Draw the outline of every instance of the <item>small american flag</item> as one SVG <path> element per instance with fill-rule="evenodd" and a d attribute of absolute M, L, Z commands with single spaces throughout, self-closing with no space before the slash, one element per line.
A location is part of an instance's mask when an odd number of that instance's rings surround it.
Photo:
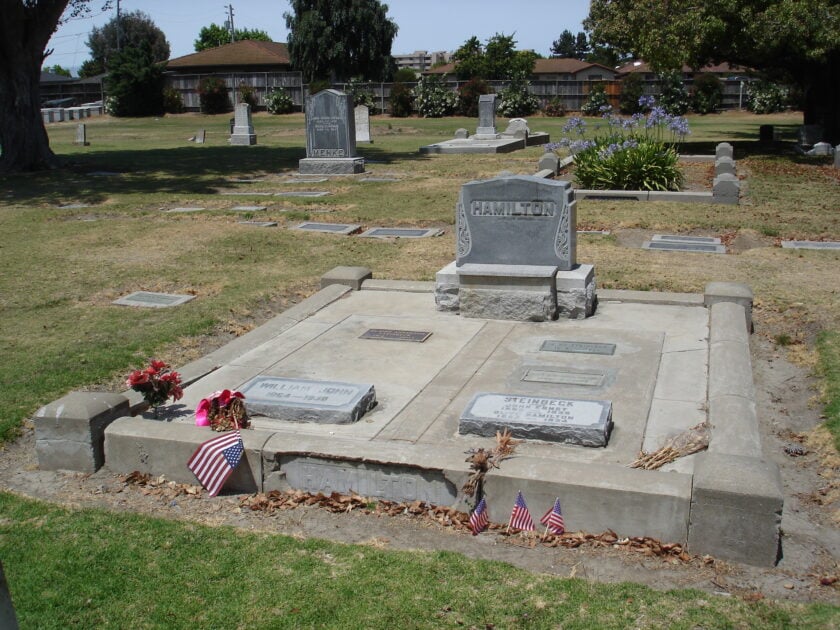
<path fill-rule="evenodd" d="M 548 530 L 557 535 L 564 533 L 565 529 L 565 525 L 561 510 L 559 498 L 556 498 L 553 507 L 547 511 L 545 515 L 539 520 L 542 524 L 546 525 Z"/>
<path fill-rule="evenodd" d="M 201 444 L 187 463 L 188 468 L 193 472 L 200 483 L 208 492 L 210 496 L 216 496 L 240 461 L 244 452 L 244 447 L 239 430 L 226 432 Z"/>
<path fill-rule="evenodd" d="M 534 531 L 535 527 L 521 491 L 518 491 L 516 501 L 512 511 L 509 523 L 509 527 L 516 529 L 528 531 Z"/>
<path fill-rule="evenodd" d="M 483 497 L 470 516 L 469 520 L 470 526 L 474 535 L 477 535 L 486 529 L 487 529 L 489 522 L 488 518 L 486 502 Z"/>

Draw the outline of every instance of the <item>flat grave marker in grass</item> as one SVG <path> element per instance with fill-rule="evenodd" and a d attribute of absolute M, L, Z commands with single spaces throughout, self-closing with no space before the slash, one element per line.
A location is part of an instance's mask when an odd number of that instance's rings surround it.
<path fill-rule="evenodd" d="M 654 234 L 651 239 L 652 242 L 679 242 L 696 243 L 717 244 L 721 244 L 721 239 L 716 237 L 693 236 L 689 235 L 666 235 Z"/>
<path fill-rule="evenodd" d="M 176 207 L 172 208 L 161 208 L 161 211 L 168 213 L 187 213 L 204 211 L 207 209 L 204 207 Z"/>
<path fill-rule="evenodd" d="M 222 191 L 218 194 L 229 196 L 271 196 L 275 194 L 274 192 L 256 191 L 252 191 L 248 192 L 244 191 Z"/>
<path fill-rule="evenodd" d="M 402 180 L 398 178 L 386 177 L 366 177 L 358 179 L 360 182 L 371 183 L 377 183 L 384 182 L 382 183 L 393 182 L 397 182 Z"/>
<path fill-rule="evenodd" d="M 346 235 L 352 234 L 361 229 L 361 225 L 355 224 L 319 223 L 321 222 L 305 222 L 293 227 L 292 229 L 307 231 L 323 232 Z"/>
<path fill-rule="evenodd" d="M 240 221 L 237 223 L 254 227 L 276 227 L 279 223 L 272 221 Z"/>
<path fill-rule="evenodd" d="M 438 236 L 442 234 L 442 230 L 434 228 L 430 229 L 420 228 L 397 228 L 373 227 L 359 235 L 360 237 L 379 238 L 397 237 L 402 238 L 422 238 Z"/>
<path fill-rule="evenodd" d="M 321 183 L 329 181 L 327 177 L 309 178 L 299 178 L 295 177 L 282 182 L 282 183 L 287 184 L 298 184 L 317 183 Z"/>
<path fill-rule="evenodd" d="M 193 295 L 183 295 L 141 291 L 137 291 L 113 301 L 112 304 L 124 306 L 133 306 L 151 308 L 166 308 L 181 305 L 195 298 Z"/>
<path fill-rule="evenodd" d="M 322 197 L 331 194 L 327 191 L 287 191 L 285 192 L 277 192 L 273 193 L 274 196 L 281 197 Z"/>
<path fill-rule="evenodd" d="M 654 241 L 647 241 L 642 245 L 642 249 L 679 252 L 725 254 L 726 250 L 725 246 L 721 244 L 714 244 L 699 242 Z"/>
<path fill-rule="evenodd" d="M 791 249 L 805 249 L 840 250 L 840 242 L 832 241 L 782 241 L 781 244 L 782 248 Z"/>
<path fill-rule="evenodd" d="M 264 211 L 268 208 L 266 206 L 246 205 L 242 205 L 238 206 L 231 207 L 231 211 L 240 212 L 255 212 Z"/>

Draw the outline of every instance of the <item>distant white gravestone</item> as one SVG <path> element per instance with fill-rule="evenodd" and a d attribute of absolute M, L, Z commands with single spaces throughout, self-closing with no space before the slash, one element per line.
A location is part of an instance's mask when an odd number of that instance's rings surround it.
<path fill-rule="evenodd" d="M 355 127 L 356 143 L 362 142 L 373 143 L 370 134 L 370 119 L 369 108 L 364 105 L 359 105 L 354 108 Z"/>

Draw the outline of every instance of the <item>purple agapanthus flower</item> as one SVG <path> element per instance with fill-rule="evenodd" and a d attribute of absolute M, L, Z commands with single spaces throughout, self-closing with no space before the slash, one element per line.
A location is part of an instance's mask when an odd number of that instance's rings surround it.
<path fill-rule="evenodd" d="M 641 108 L 646 109 L 652 109 L 655 105 L 655 98 L 650 95 L 643 95 L 639 97 L 638 103 Z"/>

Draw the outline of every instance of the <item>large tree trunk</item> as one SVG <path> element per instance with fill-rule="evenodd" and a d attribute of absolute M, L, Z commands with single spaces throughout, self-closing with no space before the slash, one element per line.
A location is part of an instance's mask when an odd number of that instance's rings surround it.
<path fill-rule="evenodd" d="M 816 67 L 815 72 L 810 76 L 804 91 L 803 115 L 805 124 L 821 125 L 823 129 L 823 140 L 837 146 L 840 142 L 840 108 L 837 104 L 837 88 L 840 84 L 840 52 L 834 52 L 829 55 L 827 62 Z"/>
<path fill-rule="evenodd" d="M 44 50 L 69 0 L 42 0 L 38 1 L 4 0 L 0 8 L 0 106 L 0 172 L 28 171 L 54 167 L 58 161 L 49 146 L 49 142 L 40 113 L 40 71 L 44 56 Z"/>

